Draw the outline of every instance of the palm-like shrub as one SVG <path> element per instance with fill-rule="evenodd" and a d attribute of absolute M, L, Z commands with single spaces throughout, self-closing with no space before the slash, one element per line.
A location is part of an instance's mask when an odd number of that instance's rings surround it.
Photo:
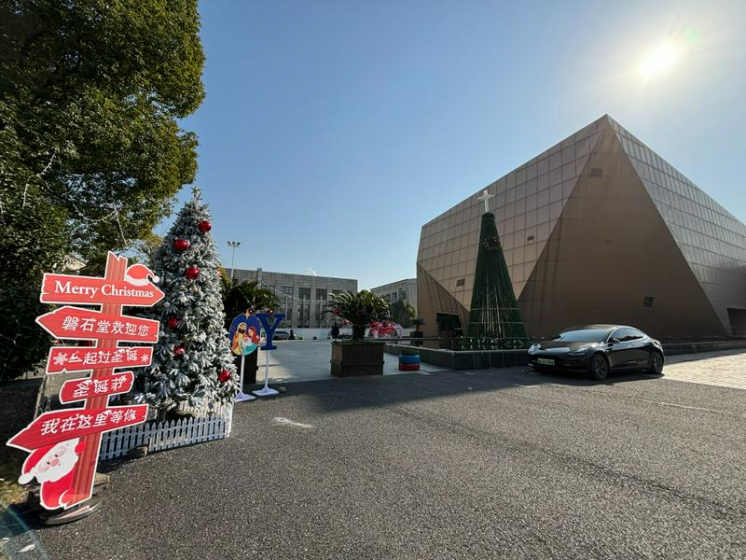
<path fill-rule="evenodd" d="M 389 313 L 389 305 L 384 299 L 369 291 L 363 290 L 357 293 L 345 292 L 331 295 L 332 305 L 331 312 L 350 322 L 353 328 L 353 340 L 364 340 L 365 330 L 371 322 L 388 319 Z"/>
<path fill-rule="evenodd" d="M 261 311 L 270 309 L 277 310 L 280 306 L 280 301 L 277 295 L 267 289 L 259 287 L 257 281 L 245 281 L 241 282 L 236 279 L 232 279 L 223 271 L 221 278 L 221 289 L 226 317 L 226 326 L 229 325 L 235 316 L 249 309 L 256 311 Z"/>
<path fill-rule="evenodd" d="M 416 310 L 410 302 L 400 299 L 390 304 L 390 315 L 392 320 L 405 328 L 410 328 L 412 319 L 416 316 Z"/>

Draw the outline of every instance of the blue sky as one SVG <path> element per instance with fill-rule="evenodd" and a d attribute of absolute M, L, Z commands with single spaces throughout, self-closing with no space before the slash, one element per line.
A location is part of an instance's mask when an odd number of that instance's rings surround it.
<path fill-rule="evenodd" d="M 227 240 L 242 242 L 235 256 L 236 267 L 357 278 L 362 289 L 416 275 L 415 263 L 421 225 L 606 112 L 745 222 L 744 162 L 746 158 L 746 3 L 741 0 L 700 2 L 632 1 L 517 2 L 425 0 L 280 0 L 264 1 L 212 0 L 201 2 L 202 38 L 207 58 L 204 76 L 207 98 L 199 110 L 182 124 L 198 134 L 200 142 L 197 182 L 213 212 L 214 234 L 228 267 L 231 255 Z M 644 53 L 664 40 L 683 46 L 677 64 L 667 72 L 645 83 L 635 69 Z M 164 235 L 171 219 L 158 228 Z"/>

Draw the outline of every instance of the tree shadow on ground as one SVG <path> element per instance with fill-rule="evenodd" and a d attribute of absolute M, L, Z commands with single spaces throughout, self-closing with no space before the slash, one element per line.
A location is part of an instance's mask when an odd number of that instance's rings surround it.
<path fill-rule="evenodd" d="M 612 373 L 603 381 L 592 380 L 580 374 L 568 373 L 545 373 L 533 372 L 527 367 L 499 368 L 468 371 L 449 371 L 433 373 L 421 373 L 336 379 L 334 383 L 324 380 L 293 383 L 283 398 L 292 398 L 296 396 L 310 396 L 315 398 L 317 406 L 325 412 L 342 412 L 350 409 L 384 407 L 422 400 L 436 399 L 532 386 L 556 386 L 577 387 L 580 391 L 591 388 L 605 387 L 610 388 L 621 383 L 653 381 L 664 376 L 641 373 Z"/>

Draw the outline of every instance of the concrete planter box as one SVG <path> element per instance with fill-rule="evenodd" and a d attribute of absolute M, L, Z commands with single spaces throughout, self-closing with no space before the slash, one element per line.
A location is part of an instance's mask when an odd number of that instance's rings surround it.
<path fill-rule="evenodd" d="M 357 343 L 332 343 L 331 375 L 339 377 L 345 377 L 375 375 L 383 375 L 384 355 L 385 344 L 374 342 L 361 342 Z"/>
<path fill-rule="evenodd" d="M 500 350 L 478 351 L 456 351 L 441 349 L 417 348 L 422 362 L 453 370 L 521 367 L 528 365 L 528 355 L 527 350 Z M 407 346 L 395 344 L 387 344 L 386 351 L 393 354 L 401 355 Z"/>

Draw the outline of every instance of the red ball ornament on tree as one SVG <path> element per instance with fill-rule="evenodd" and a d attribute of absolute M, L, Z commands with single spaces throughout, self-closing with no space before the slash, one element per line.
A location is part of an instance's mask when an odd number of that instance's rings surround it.
<path fill-rule="evenodd" d="M 179 323 L 179 319 L 176 317 L 170 317 L 167 322 L 167 324 L 171 329 L 175 329 L 178 327 Z"/>
<path fill-rule="evenodd" d="M 270 309 L 267 310 L 267 313 L 271 315 L 272 314 L 274 313 L 274 310 L 270 308 Z"/>
<path fill-rule="evenodd" d="M 186 277 L 192 280 L 196 279 L 199 275 L 201 270 L 197 267 L 191 266 L 186 269 L 185 273 Z"/>
<path fill-rule="evenodd" d="M 182 346 L 178 346 L 174 348 L 174 357 L 179 358 L 183 356 L 185 352 L 185 348 Z"/>
<path fill-rule="evenodd" d="M 336 307 L 332 312 L 334 313 L 332 314 L 339 315 L 340 312 L 338 308 L 337 310 Z"/>
<path fill-rule="evenodd" d="M 204 220 L 200 222 L 199 221 L 198 228 L 203 234 L 208 232 L 212 229 L 212 225 L 208 220 Z"/>
<path fill-rule="evenodd" d="M 181 252 L 185 251 L 186 250 L 190 247 L 190 244 L 188 240 L 180 238 L 179 238 L 174 241 L 173 245 L 176 251 Z"/>
<path fill-rule="evenodd" d="M 218 377 L 218 378 L 221 383 L 225 383 L 230 380 L 231 376 L 231 374 L 229 370 L 225 369 L 223 370 L 222 370 Z"/>

